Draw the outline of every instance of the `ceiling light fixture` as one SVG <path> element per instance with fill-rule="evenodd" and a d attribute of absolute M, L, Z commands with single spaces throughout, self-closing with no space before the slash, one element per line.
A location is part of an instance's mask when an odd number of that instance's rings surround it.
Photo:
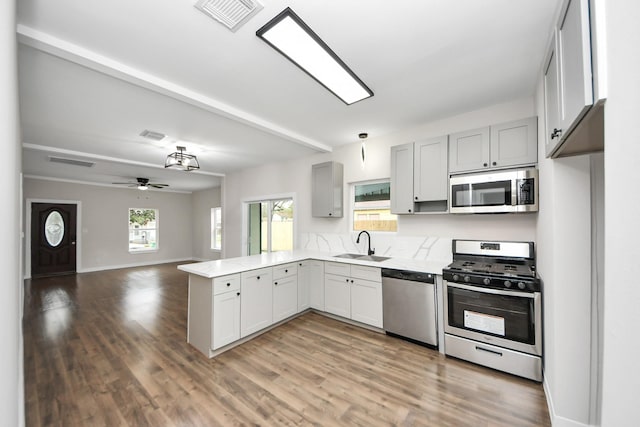
<path fill-rule="evenodd" d="M 309 26 L 288 7 L 257 31 L 256 35 L 287 58 L 335 95 L 348 105 L 373 96 L 373 92 L 369 89 Z"/>
<path fill-rule="evenodd" d="M 184 170 L 185 171 L 191 171 L 200 168 L 198 161 L 195 155 L 185 153 L 186 147 L 180 146 L 176 146 L 178 151 L 171 154 L 167 156 L 165 163 L 165 168 L 169 168 L 172 167 Z"/>

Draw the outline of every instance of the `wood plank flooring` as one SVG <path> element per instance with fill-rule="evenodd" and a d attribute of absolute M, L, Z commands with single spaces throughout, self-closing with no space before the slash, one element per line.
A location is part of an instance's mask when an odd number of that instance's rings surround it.
<path fill-rule="evenodd" d="M 31 280 L 26 280 L 24 329 L 26 426 L 185 426 L 278 425 L 441 426 L 551 426 L 542 385 L 444 356 L 435 351 L 309 312 L 210 361 L 186 343 L 187 296 L 187 275 L 176 269 L 176 264 L 154 266 Z"/>

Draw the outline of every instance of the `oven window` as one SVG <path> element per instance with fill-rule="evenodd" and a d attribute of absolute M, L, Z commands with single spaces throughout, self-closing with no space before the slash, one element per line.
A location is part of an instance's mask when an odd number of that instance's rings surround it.
<path fill-rule="evenodd" d="M 452 205 L 455 207 L 481 206 L 496 206 L 511 205 L 511 180 L 484 183 L 468 184 L 458 184 L 452 186 Z"/>
<path fill-rule="evenodd" d="M 471 291 L 462 289 L 447 287 L 448 305 L 448 321 L 450 326 L 474 331 L 528 344 L 535 344 L 534 305 L 534 298 L 490 294 L 480 291 Z"/>

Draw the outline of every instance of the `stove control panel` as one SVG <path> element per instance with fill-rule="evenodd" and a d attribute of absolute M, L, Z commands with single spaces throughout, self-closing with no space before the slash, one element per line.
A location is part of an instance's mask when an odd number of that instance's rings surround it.
<path fill-rule="evenodd" d="M 452 283 L 458 283 L 503 290 L 509 290 L 525 292 L 540 292 L 540 281 L 534 278 L 510 277 L 502 277 L 494 275 L 485 275 L 474 273 L 468 274 L 458 271 L 445 269 L 443 272 L 443 279 Z"/>

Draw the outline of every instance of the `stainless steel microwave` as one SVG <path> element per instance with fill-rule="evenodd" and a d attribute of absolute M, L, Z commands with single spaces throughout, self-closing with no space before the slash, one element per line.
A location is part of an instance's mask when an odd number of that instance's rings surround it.
<path fill-rule="evenodd" d="M 449 213 L 507 213 L 534 212 L 538 211 L 538 171 L 535 167 L 519 169 L 505 170 L 451 176 L 449 182 Z"/>

